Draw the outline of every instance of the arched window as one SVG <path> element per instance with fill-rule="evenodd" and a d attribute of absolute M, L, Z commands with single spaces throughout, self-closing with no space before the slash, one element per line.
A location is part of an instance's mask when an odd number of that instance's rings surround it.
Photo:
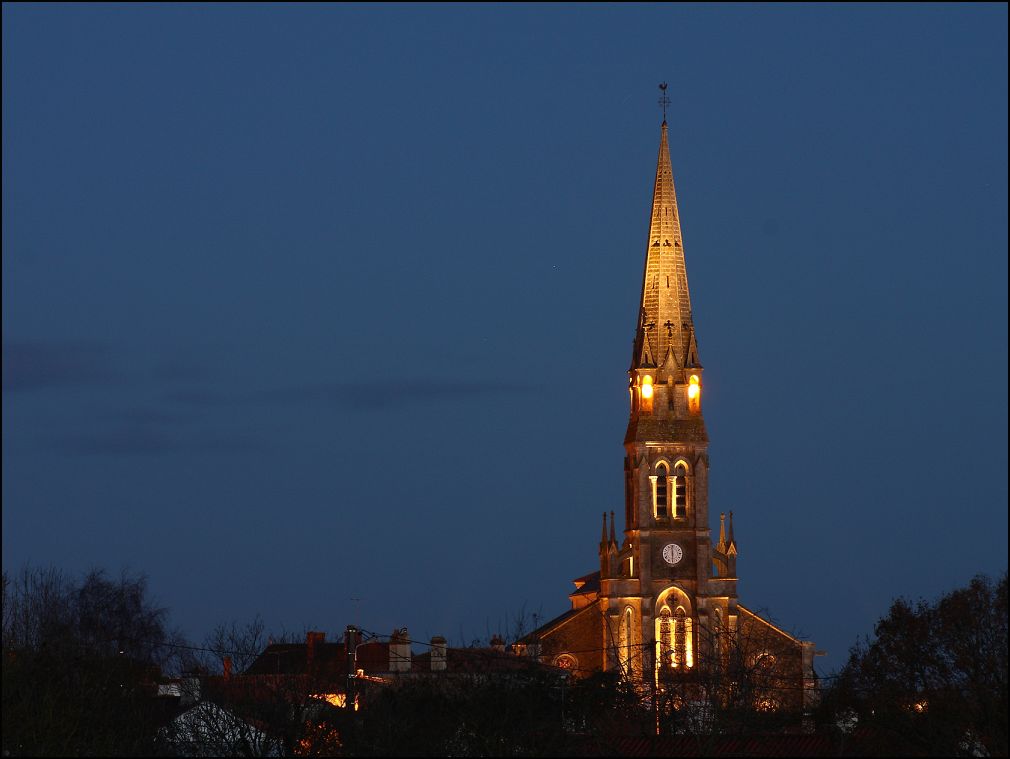
<path fill-rule="evenodd" d="M 670 667 L 678 671 L 694 668 L 693 619 L 678 601 L 675 593 L 660 604 L 660 610 L 655 619 L 655 637 L 657 672 L 662 667 Z M 675 610 L 671 611 L 670 605 L 676 604 Z"/>
<path fill-rule="evenodd" d="M 674 486 L 675 508 L 674 516 L 677 518 L 687 518 L 687 465 L 683 462 L 678 462 L 675 467 L 673 480 Z"/>
<path fill-rule="evenodd" d="M 570 654 L 561 654 L 555 658 L 554 665 L 560 668 L 572 671 L 578 670 L 578 661 L 576 657 Z"/>
<path fill-rule="evenodd" d="M 631 672 L 630 669 L 631 665 L 633 641 L 633 611 L 631 607 L 626 607 L 622 620 L 621 641 L 622 649 L 621 653 L 622 665 L 622 670 L 626 676 L 630 676 Z"/>
<path fill-rule="evenodd" d="M 674 666 L 678 666 L 686 662 L 687 657 L 685 629 L 686 613 L 683 607 L 678 607 L 674 614 L 674 652 L 673 654 Z"/>
<path fill-rule="evenodd" d="M 774 671 L 777 659 L 774 654 L 764 651 L 757 654 L 752 657 L 752 671 L 755 676 L 769 678 Z"/>
<path fill-rule="evenodd" d="M 659 660 L 660 666 L 669 666 L 673 664 L 673 624 L 670 611 L 665 605 L 661 611 L 659 625 Z"/>
<path fill-rule="evenodd" d="M 639 391 L 641 398 L 640 412 L 651 413 L 653 409 L 654 388 L 653 383 L 653 377 L 647 374 L 642 376 Z"/>
<path fill-rule="evenodd" d="M 656 483 L 656 518 L 667 518 L 669 514 L 669 494 L 668 471 L 667 466 L 661 463 L 657 468 Z"/>

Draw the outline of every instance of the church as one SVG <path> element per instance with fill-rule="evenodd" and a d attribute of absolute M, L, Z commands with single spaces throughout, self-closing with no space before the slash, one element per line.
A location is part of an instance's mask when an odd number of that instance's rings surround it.
<path fill-rule="evenodd" d="M 741 604 L 738 599 L 737 546 L 732 517 L 720 513 L 718 538 L 712 542 L 708 498 L 708 438 L 703 414 L 704 378 L 692 313 L 681 224 L 671 166 L 666 118 L 661 130 L 639 312 L 628 375 L 629 420 L 625 437 L 623 537 L 617 538 L 614 512 L 604 516 L 598 552 L 599 570 L 576 579 L 569 610 L 525 637 L 520 643 L 528 653 L 580 676 L 603 670 L 616 670 L 629 680 L 657 685 L 711 681 L 714 674 L 732 672 L 751 681 L 751 705 L 762 710 L 809 711 L 818 692 L 813 668 L 814 644 L 794 637 Z"/>

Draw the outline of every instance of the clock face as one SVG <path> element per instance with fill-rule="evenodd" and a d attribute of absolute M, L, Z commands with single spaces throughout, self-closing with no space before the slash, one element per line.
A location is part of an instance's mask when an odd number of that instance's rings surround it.
<path fill-rule="evenodd" d="M 670 543 L 663 548 L 662 555 L 665 562 L 672 566 L 676 565 L 683 559 L 683 549 L 677 543 Z"/>

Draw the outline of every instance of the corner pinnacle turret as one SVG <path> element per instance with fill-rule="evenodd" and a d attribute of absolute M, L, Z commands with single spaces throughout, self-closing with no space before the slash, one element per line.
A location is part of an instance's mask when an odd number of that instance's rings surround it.
<path fill-rule="evenodd" d="M 669 151 L 667 122 L 663 119 L 653 198 L 639 318 L 632 359 L 631 369 L 666 366 L 671 369 L 699 365 L 691 308 L 680 222 Z"/>

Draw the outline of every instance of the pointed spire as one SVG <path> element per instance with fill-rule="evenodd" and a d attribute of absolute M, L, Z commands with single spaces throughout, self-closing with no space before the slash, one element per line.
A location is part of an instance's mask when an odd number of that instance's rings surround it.
<path fill-rule="evenodd" d="M 605 551 L 608 543 L 607 534 L 607 525 L 606 512 L 603 512 L 602 519 L 602 526 L 600 546 L 600 551 L 603 552 Z"/>
<path fill-rule="evenodd" d="M 656 365 L 666 359 L 668 353 L 672 352 L 679 366 L 689 365 L 688 358 L 690 350 L 698 351 L 693 344 L 693 324 L 682 237 L 668 143 L 668 128 L 664 118 L 658 157 L 639 317 L 632 359 L 632 369 Z"/>
<path fill-rule="evenodd" d="M 720 513 L 720 524 L 719 539 L 716 548 L 717 551 L 724 553 L 726 549 L 725 526 L 725 521 L 726 517 L 725 513 Z"/>
<path fill-rule="evenodd" d="M 700 367 L 701 365 L 698 356 L 698 350 L 693 322 L 690 326 L 687 338 L 684 365 L 686 367 Z"/>
<path fill-rule="evenodd" d="M 611 547 L 616 548 L 617 544 L 615 534 L 615 516 L 614 511 L 610 511 L 610 533 L 609 540 Z"/>
<path fill-rule="evenodd" d="M 727 555 L 737 556 L 737 549 L 734 536 L 733 525 L 733 511 L 729 511 L 728 541 Z"/>

